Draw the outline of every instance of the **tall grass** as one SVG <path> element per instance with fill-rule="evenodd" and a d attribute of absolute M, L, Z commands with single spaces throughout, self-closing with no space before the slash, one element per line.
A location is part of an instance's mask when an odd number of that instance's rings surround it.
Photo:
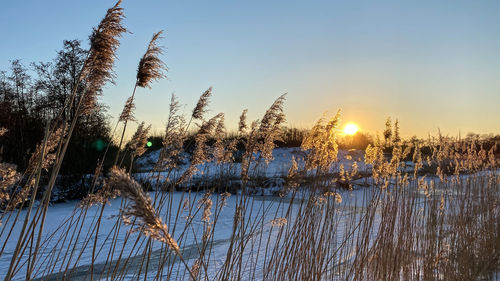
<path fill-rule="evenodd" d="M 209 118 L 205 117 L 212 92 L 210 87 L 201 96 L 191 115 L 187 118 L 179 113 L 179 102 L 172 96 L 163 142 L 156 165 L 138 182 L 131 173 L 134 159 L 144 153 L 149 129 L 142 123 L 127 147 L 131 161 L 119 161 L 120 151 L 114 156 L 116 166 L 107 174 L 103 174 L 102 165 L 98 163 L 89 194 L 54 228 L 45 228 L 52 190 L 76 120 L 57 119 L 47 125 L 45 137 L 33 155 L 28 169 L 22 173 L 7 163 L 0 163 L 0 199 L 3 207 L 0 230 L 0 260 L 10 264 L 1 270 L 4 280 L 476 280 L 489 278 L 500 266 L 500 179 L 495 147 L 485 150 L 474 139 L 466 140 L 438 136 L 424 144 L 429 153 L 422 154 L 422 145 L 401 141 L 394 141 L 388 155 L 386 144 L 376 143 L 367 147 L 362 161 L 369 167 L 369 175 L 360 175 L 357 161 L 349 166 L 339 160 L 338 131 L 340 112 L 331 118 L 322 117 L 308 133 L 283 130 L 285 95 L 278 97 L 260 119 L 247 125 L 245 109 L 241 115 L 237 136 L 226 138 L 224 113 Z M 113 79 L 112 68 L 119 35 L 126 30 L 120 25 L 123 14 L 118 2 L 108 13 L 92 35 L 89 55 L 81 73 L 81 80 L 89 84 L 89 92 L 75 103 L 71 95 L 66 106 L 76 106 L 77 118 L 92 108 L 93 101 L 106 81 Z M 252 188 L 273 159 L 273 150 L 283 137 L 301 141 L 303 159 L 293 159 L 278 197 L 252 196 Z M 156 46 L 157 32 L 140 62 L 135 87 L 149 87 L 149 82 L 163 77 L 164 64 L 158 57 L 162 50 Z M 124 125 L 120 138 L 123 143 L 127 121 L 133 121 L 135 88 L 120 117 Z M 40 173 L 51 172 L 51 178 L 40 201 L 36 200 Z M 204 191 L 193 189 L 197 174 L 213 174 Z M 107 217 L 109 203 L 121 205 L 119 211 Z M 178 166 L 183 160 L 189 164 L 184 170 Z M 370 185 L 361 188 L 361 181 Z M 195 135 L 188 139 L 190 130 Z M 238 189 L 230 187 L 236 182 Z"/>

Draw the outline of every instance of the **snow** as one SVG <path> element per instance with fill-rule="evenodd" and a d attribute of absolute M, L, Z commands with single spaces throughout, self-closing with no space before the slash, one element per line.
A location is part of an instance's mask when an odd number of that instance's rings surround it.
<path fill-rule="evenodd" d="M 256 192 L 250 195 L 234 194 L 229 197 L 224 207 L 220 207 L 220 194 L 212 194 L 213 206 L 211 220 L 218 216 L 213 233 L 211 260 L 207 272 L 211 281 L 222 267 L 231 241 L 235 214 L 242 199 L 246 200 L 249 207 L 244 215 L 247 222 L 254 222 L 255 228 L 250 231 L 248 249 L 244 254 L 247 269 L 256 268 L 255 273 L 251 270 L 244 270 L 243 280 L 262 280 L 266 265 L 264 257 L 268 255 L 266 248 L 259 245 L 259 236 L 271 243 L 284 243 L 277 237 L 278 227 L 272 225 L 272 220 L 284 217 L 289 207 L 292 211 L 287 223 L 292 224 L 299 219 L 296 212 L 300 205 L 300 200 L 308 198 L 308 191 L 301 190 L 292 198 L 290 194 L 283 197 L 273 196 L 283 188 L 285 175 L 290 167 L 293 156 L 300 165 L 304 165 L 303 158 L 304 152 L 297 148 L 278 148 L 273 151 L 273 160 L 261 171 L 267 178 L 262 186 L 256 187 Z M 58 262 L 52 262 L 56 255 L 74 247 L 75 253 L 70 267 L 74 267 L 72 280 L 83 280 L 88 277 L 92 258 L 93 242 L 95 238 L 95 226 L 101 210 L 101 206 L 93 206 L 86 211 L 78 208 L 78 201 L 52 204 L 48 209 L 41 240 L 42 244 L 33 277 L 38 278 L 46 276 L 49 269 L 54 268 L 53 272 L 64 271 L 61 257 Z M 204 196 L 205 192 L 168 192 L 155 191 L 148 193 L 154 202 L 161 218 L 166 223 L 171 234 L 181 247 L 181 253 L 191 267 L 199 255 L 198 249 L 206 224 L 201 218 L 203 210 L 196 211 L 192 218 L 188 217 L 190 207 L 194 212 L 200 208 L 199 200 Z M 114 264 L 108 260 L 108 253 L 113 253 L 112 261 L 116 260 L 123 248 L 123 257 L 131 256 L 125 280 L 136 280 L 135 269 L 141 266 L 139 262 L 147 239 L 136 232 L 130 233 L 130 227 L 117 223 L 117 217 L 125 201 L 120 197 L 113 200 L 104 207 L 97 242 L 94 271 L 97 277 L 106 280 L 104 266 Z M 371 201 L 377 189 L 372 187 L 374 179 L 362 178 L 354 181 L 353 190 L 338 190 L 343 202 L 337 204 L 338 216 L 336 235 L 340 243 L 346 233 L 345 227 L 352 218 L 361 216 L 366 207 Z M 0 257 L 0 278 L 4 277 L 16 245 L 17 237 L 11 237 Z M 369 172 L 370 167 L 363 164 L 363 159 L 356 157 L 357 151 L 339 151 L 339 162 L 348 168 L 357 160 L 361 171 Z M 164 245 L 159 242 L 152 242 L 151 267 L 147 280 L 154 280 Z M 178 259 L 173 259 L 171 266 L 165 266 L 163 274 L 168 274 L 171 279 L 187 277 L 187 273 Z M 217 164 L 207 163 L 200 166 L 195 178 L 212 177 L 217 176 Z M 159 155 L 157 150 L 136 161 L 141 170 L 150 169 Z M 20 267 L 13 280 L 24 280 L 26 265 Z M 13 217 L 9 220 L 3 218 L 4 223 L 0 228 L 11 230 Z M 241 170 L 240 164 L 236 163 L 228 168 L 237 176 Z M 83 218 L 79 239 L 70 239 L 76 232 L 77 227 Z M 15 223 L 12 233 L 19 234 L 23 223 Z M 143 172 L 135 175 L 138 179 L 146 180 L 150 173 Z M 183 163 L 176 172 L 178 176 L 186 169 L 189 163 Z M 350 262 L 347 260 L 331 260 L 331 266 Z M 379 220 L 376 216 L 372 236 L 375 237 Z M 28 211 L 20 210 L 19 221 L 23 220 Z M 434 195 L 439 196 L 442 191 L 437 184 Z M 115 249 L 111 241 L 114 234 L 118 242 Z M 29 252 L 23 254 L 23 262 L 29 258 Z M 49 277 L 55 279 L 62 277 L 56 274 Z M 188 209 L 181 208 L 188 202 Z M 192 220 L 192 224 L 187 224 L 187 220 Z M 91 244 L 84 244 L 88 239 Z M 161 200 L 167 204 L 159 204 Z M 171 267 L 173 272 L 167 272 Z M 186 225 L 190 225 L 185 232 Z"/>
<path fill-rule="evenodd" d="M 267 165 L 261 158 L 261 161 L 253 161 L 249 169 L 249 173 L 254 176 L 264 177 L 270 179 L 285 178 L 292 164 L 293 157 L 298 164 L 299 170 L 305 166 L 304 159 L 307 153 L 299 148 L 293 147 L 291 148 L 275 148 L 273 151 L 273 158 Z M 217 177 L 220 173 L 222 169 L 226 175 L 236 178 L 240 178 L 241 170 L 241 163 L 227 163 L 221 164 L 213 162 L 206 162 L 197 166 L 197 172 L 192 176 L 193 180 L 198 180 Z M 363 151 L 357 150 L 348 151 L 339 149 L 337 165 L 332 166 L 331 172 L 339 172 L 340 166 L 343 165 L 346 171 L 350 171 L 355 161 L 360 173 L 367 173 L 371 171 L 371 166 L 364 163 Z M 159 150 L 148 152 L 136 161 L 135 165 L 139 172 L 135 173 L 135 177 L 140 180 L 147 181 L 152 176 L 150 172 L 154 166 L 160 154 Z M 161 172 L 159 177 L 168 175 L 169 180 L 173 181 L 189 168 L 189 163 L 188 157 L 184 157 L 185 159 L 184 163 L 178 167 L 172 172 Z M 258 160 L 260 154 L 255 152 L 254 158 Z"/>
<path fill-rule="evenodd" d="M 231 237 L 233 222 L 237 204 L 244 198 L 253 206 L 245 215 L 246 220 L 256 222 L 254 232 L 256 237 L 262 234 L 265 239 L 269 238 L 273 242 L 277 228 L 272 226 L 271 220 L 284 216 L 287 209 L 292 204 L 292 214 L 301 198 L 307 198 L 306 192 L 299 192 L 293 204 L 290 196 L 282 197 L 253 195 L 249 196 L 233 195 L 228 198 L 225 207 L 214 207 L 219 206 L 221 197 L 216 193 L 211 196 L 214 203 L 211 219 L 214 220 L 215 210 L 221 210 L 216 223 L 212 226 L 214 230 L 213 239 L 214 246 L 212 256 L 214 260 L 210 263 L 209 274 L 215 274 L 220 268 L 224 260 Z M 189 199 L 189 206 L 195 210 L 199 207 L 199 201 L 205 193 L 167 192 L 149 192 L 150 197 L 156 202 L 162 199 L 172 202 L 173 209 L 169 210 L 165 209 L 163 204 L 155 206 L 159 210 L 163 221 L 168 225 L 169 230 L 181 247 L 189 264 L 193 264 L 198 255 L 197 251 L 192 251 L 193 246 L 200 242 L 203 233 L 204 223 L 201 219 L 202 210 L 197 212 L 192 221 L 192 226 L 186 234 L 182 234 L 189 212 L 181 208 L 178 212 L 176 207 Z M 64 228 L 76 225 L 74 222 L 83 209 L 79 209 L 77 201 L 51 205 L 48 209 L 41 241 L 42 245 L 34 274 L 34 278 L 46 275 L 44 270 L 53 267 L 57 269 L 53 272 L 64 271 L 60 263 L 53 263 L 52 259 L 55 253 L 67 251 L 69 236 L 74 234 Z M 95 269 L 97 273 L 107 259 L 108 253 L 112 252 L 117 257 L 129 232 L 130 228 L 122 225 L 117 235 L 118 246 L 112 251 L 112 243 L 108 236 L 114 234 L 116 218 L 122 205 L 122 198 L 116 198 L 105 206 L 99 231 Z M 92 260 L 92 244 L 84 245 L 86 235 L 92 237 L 91 242 L 95 239 L 94 229 L 102 206 L 93 206 L 87 210 L 81 232 L 81 236 L 75 245 L 75 255 L 72 265 L 75 269 L 76 276 L 87 274 Z M 367 189 L 356 189 L 352 191 L 342 191 L 343 202 L 338 205 L 339 209 L 346 210 L 362 207 L 368 200 Z M 4 273 L 8 267 L 17 242 L 17 237 L 12 237 L 0 259 L 0 267 Z M 146 239 L 137 233 L 132 233 L 124 248 L 124 256 L 136 256 L 141 254 L 137 247 L 133 246 L 136 239 L 143 243 Z M 253 250 L 245 254 L 247 259 L 257 263 L 257 268 L 264 268 L 263 259 L 258 259 Z M 22 266 L 14 280 L 23 280 L 26 266 Z M 242 280 L 259 279 L 261 272 L 256 272 L 257 275 L 247 276 Z M 20 233 L 22 222 L 14 225 L 13 233 Z M 161 251 L 162 243 L 154 242 L 152 247 L 156 251 Z M 186 274 L 179 266 L 174 267 L 174 274 Z M 1 226 L 9 230 L 12 225 L 12 219 Z M 21 210 L 19 220 L 23 220 L 27 210 Z M 250 247 L 255 247 L 256 240 L 252 239 Z M 24 253 L 23 261 L 28 259 L 29 253 Z M 73 224 L 66 223 L 73 219 Z M 293 223 L 294 215 L 292 220 L 287 223 Z M 258 251 L 265 251 L 262 247 Z M 339 232 L 339 238 L 343 234 Z M 79 260 L 75 258 L 80 255 Z"/>
<path fill-rule="evenodd" d="M 251 167 L 266 178 L 262 186 L 256 186 L 252 196 L 244 196 L 252 206 L 246 214 L 246 221 L 254 221 L 261 227 L 256 235 L 263 235 L 273 243 L 277 228 L 272 226 L 271 221 L 283 215 L 292 203 L 292 213 L 297 202 L 291 203 L 290 196 L 282 198 L 273 196 L 283 189 L 284 179 L 291 165 L 293 157 L 301 168 L 304 164 L 304 152 L 297 148 L 278 148 L 273 151 L 273 159 L 269 163 Z M 187 211 L 175 208 L 187 199 L 190 206 L 196 209 L 203 193 L 169 192 L 171 193 L 149 192 L 154 202 L 165 200 L 172 202 L 173 209 L 165 210 L 163 205 L 157 203 L 156 207 L 172 234 L 186 254 L 185 258 L 191 265 L 199 253 L 189 250 L 199 242 L 203 234 L 204 224 L 201 220 L 201 211 L 192 220 L 192 228 L 186 235 L 182 234 L 186 224 Z M 79 224 L 74 222 L 84 210 L 78 208 L 78 201 L 52 205 L 48 210 L 42 238 L 43 246 L 35 268 L 40 269 L 54 267 L 56 272 L 65 270 L 60 264 L 51 262 L 54 253 L 67 251 L 70 246 L 67 241 L 71 231 L 60 231 L 64 228 Z M 146 239 L 138 234 L 129 232 L 129 227 L 121 226 L 116 235 L 118 243 L 114 252 L 110 237 L 114 235 L 116 227 L 116 217 L 123 206 L 123 198 L 115 198 L 104 208 L 97 241 L 97 254 L 94 262 L 96 271 L 106 263 L 110 250 L 116 258 L 123 247 L 125 257 L 141 255 L 134 243 L 123 243 L 130 234 L 129 241 L 139 241 L 143 244 Z M 214 260 L 210 263 L 209 274 L 215 274 L 221 267 L 227 252 L 227 247 L 230 241 L 236 207 L 243 195 L 237 194 L 229 197 L 217 220 L 217 224 L 212 226 L 214 230 L 213 236 L 214 246 L 212 256 Z M 86 276 L 92 261 L 92 244 L 88 245 L 83 244 L 89 236 L 95 238 L 95 226 L 101 210 L 100 205 L 87 209 L 78 242 L 74 245 L 77 258 L 72 264 L 78 274 Z M 349 211 L 364 207 L 370 199 L 368 189 L 355 186 L 353 191 L 342 191 L 343 202 L 338 205 L 339 209 Z M 338 155 L 339 161 L 348 170 L 355 160 L 359 162 L 360 170 L 368 170 L 357 152 L 340 150 Z M 199 166 L 194 178 L 216 177 L 219 165 L 210 161 Z M 142 170 L 151 170 L 159 155 L 159 151 L 154 151 L 137 160 L 137 166 Z M 8 268 L 12 253 L 14 252 L 16 239 L 12 237 L 0 259 L 0 268 Z M 224 168 L 230 171 L 237 177 L 241 171 L 240 163 L 223 164 Z M 187 169 L 189 163 L 185 162 L 169 178 L 174 179 Z M 255 262 L 260 269 L 264 268 L 263 260 L 252 256 L 244 257 Z M 151 174 L 144 172 L 133 175 L 140 180 L 147 180 Z M 17 274 L 15 280 L 22 280 L 27 267 L 23 266 Z M 256 272 L 255 275 L 243 277 L 244 280 L 260 279 L 262 272 Z M 157 242 L 153 242 L 153 251 L 160 251 L 163 245 Z M 16 223 L 12 233 L 20 233 L 22 224 Z M 34 278 L 46 275 L 43 270 L 34 271 Z M 295 194 L 298 199 L 307 198 L 307 193 Z M 220 198 L 216 193 L 212 197 L 215 206 Z M 3 227 L 10 229 L 12 221 L 7 221 Z M 26 214 L 26 209 L 20 212 L 20 221 Z M 174 270 L 174 274 L 186 274 L 184 270 L 178 271 Z M 343 237 L 342 229 L 339 228 L 338 237 Z M 24 252 L 23 260 L 27 259 L 29 254 Z M 255 255 L 253 250 L 245 255 Z M 292 214 L 290 224 L 296 218 Z M 339 165 L 334 168 L 338 171 Z M 266 253 L 260 253 L 263 257 Z M 74 224 L 65 223 L 69 221 Z"/>

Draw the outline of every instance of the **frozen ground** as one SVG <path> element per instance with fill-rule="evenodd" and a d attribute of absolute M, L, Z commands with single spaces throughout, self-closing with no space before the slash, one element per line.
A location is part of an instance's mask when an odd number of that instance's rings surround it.
<path fill-rule="evenodd" d="M 263 180 L 263 182 L 256 183 L 251 180 L 247 183 L 247 187 L 251 189 L 255 194 L 266 195 L 276 195 L 283 187 L 284 181 L 292 164 L 292 159 L 296 160 L 299 170 L 303 170 L 304 164 L 304 158 L 307 153 L 298 148 L 277 148 L 273 150 L 273 158 L 267 165 L 264 160 L 259 158 L 259 153 L 255 153 L 254 160 L 248 169 L 250 178 Z M 197 166 L 197 170 L 186 185 L 196 185 L 197 182 L 206 183 L 219 178 L 230 179 L 230 185 L 239 186 L 241 175 L 241 163 L 226 163 L 220 164 L 213 162 L 206 162 Z M 160 150 L 150 152 L 137 160 L 135 164 L 137 171 L 134 175 L 136 179 L 143 181 L 151 181 L 155 182 L 158 176 L 163 181 L 166 177 L 170 181 L 174 181 L 180 177 L 189 167 L 189 157 L 184 157 L 183 163 L 173 170 L 153 174 L 150 172 L 153 168 L 158 158 Z M 371 167 L 364 163 L 363 151 L 357 150 L 345 151 L 347 150 L 339 150 L 338 155 L 338 162 L 330 168 L 332 173 L 338 173 L 342 165 L 346 172 L 351 172 L 354 162 L 357 165 L 358 175 L 364 175 L 371 172 Z M 312 176 L 315 171 L 310 171 Z M 235 189 L 229 186 L 229 190 Z"/>
<path fill-rule="evenodd" d="M 89 276 L 95 232 L 96 222 L 101 210 L 100 206 L 91 207 L 86 213 L 77 208 L 79 202 L 73 201 L 51 205 L 48 210 L 41 241 L 42 245 L 33 276 L 41 280 L 60 280 L 65 269 L 64 265 L 69 264 L 72 280 L 90 280 Z M 165 249 L 161 243 L 152 242 L 152 251 L 149 258 L 150 264 L 147 268 L 142 262 L 144 245 L 149 241 L 136 233 L 129 234 L 129 226 L 117 224 L 116 218 L 123 203 L 122 198 L 115 198 L 104 208 L 98 236 L 94 266 L 94 275 L 103 280 L 112 274 L 114 268 L 125 268 L 126 276 L 125 280 L 135 280 L 134 275 L 140 267 L 143 272 L 151 272 L 145 280 L 154 280 L 156 271 L 161 263 L 165 263 L 163 274 L 173 279 L 188 275 L 177 258 L 172 256 L 167 260 L 162 259 Z M 266 249 L 258 244 L 259 236 L 273 243 L 276 239 L 277 228 L 272 226 L 271 221 L 284 216 L 286 211 L 291 207 L 292 213 L 287 223 L 292 224 L 297 218 L 295 211 L 299 206 L 301 198 L 307 198 L 306 194 L 300 193 L 293 202 L 289 196 L 284 197 L 252 195 L 247 197 L 249 207 L 245 216 L 248 221 L 255 223 L 256 227 L 247 233 L 249 251 L 245 253 L 246 267 L 255 271 L 247 270 L 242 280 L 260 280 L 265 269 Z M 172 235 L 178 242 L 181 247 L 181 252 L 190 267 L 199 255 L 199 245 L 205 225 L 201 218 L 202 211 L 198 211 L 192 218 L 192 226 L 183 234 L 189 210 L 179 208 L 187 199 L 192 209 L 196 210 L 204 193 L 194 193 L 174 192 L 168 193 L 150 192 L 163 221 L 167 224 Z M 220 212 L 213 232 L 211 260 L 207 273 L 212 279 L 222 266 L 230 244 L 236 205 L 240 203 L 241 195 L 231 195 Z M 341 240 L 344 234 L 343 224 L 353 216 L 361 216 L 376 190 L 368 185 L 373 181 L 369 177 L 358 180 L 352 191 L 340 190 L 343 201 L 338 206 L 339 218 L 336 236 Z M 292 157 L 296 158 L 299 165 L 303 165 L 303 152 L 296 148 L 280 148 L 273 152 L 274 159 L 262 171 L 268 178 L 279 178 L 287 173 Z M 0 279 L 5 275 L 18 237 L 11 237 L 0 259 Z M 339 151 L 339 162 L 349 169 L 353 162 L 363 163 L 357 151 Z M 158 156 L 158 152 L 153 152 L 138 160 L 139 165 L 143 171 L 151 168 Z M 201 166 L 195 177 L 216 176 L 217 166 L 212 162 Z M 17 213 L 13 213 L 9 220 L 8 215 L 4 215 L 0 229 L 10 230 L 13 218 Z M 214 204 L 211 220 L 215 219 L 220 199 L 219 194 L 213 194 L 212 199 Z M 26 266 L 21 263 L 14 280 L 24 280 Z M 23 223 L 16 223 L 13 230 L 14 235 L 19 233 Z M 124 257 L 130 257 L 125 264 L 116 262 L 120 254 Z M 70 250 L 75 254 L 69 262 L 63 255 Z M 240 164 L 234 164 L 231 168 L 237 176 L 240 171 Z M 334 260 L 331 266 L 349 262 L 349 260 Z M 148 173 L 144 172 L 135 174 L 138 179 L 147 177 Z M 181 173 L 188 167 L 186 163 L 178 168 L 177 174 Z M 360 163 L 360 171 L 368 172 L 370 168 Z M 22 221 L 27 210 L 21 210 L 18 220 Z M 22 261 L 26 262 L 30 253 L 25 252 Z M 113 235 L 118 242 L 115 248 L 112 243 Z M 160 204 L 159 200 L 165 200 L 169 204 Z M 414 191 L 422 193 L 420 198 L 425 198 L 422 191 Z M 375 229 L 379 221 L 376 217 Z M 74 239 L 78 232 L 80 237 Z M 0 239 L 5 239 L 5 233 Z M 440 194 L 438 189 L 435 194 Z M 124 243 L 127 238 L 129 243 Z"/>
<path fill-rule="evenodd" d="M 71 220 L 73 214 L 81 212 L 77 207 L 78 202 L 69 202 L 52 205 L 48 211 L 42 239 L 43 247 L 36 265 L 35 277 L 46 277 L 37 280 L 56 280 L 62 277 L 59 273 L 46 276 L 49 271 L 57 272 L 65 271 L 59 262 L 53 262 L 54 257 L 60 252 L 65 252 L 69 245 L 64 240 L 64 227 L 60 228 L 63 223 Z M 127 234 L 128 227 L 122 226 L 117 235 L 118 244 L 114 252 L 109 235 L 114 233 L 116 218 L 112 217 L 118 215 L 122 199 L 118 198 L 112 200 L 110 205 L 105 207 L 100 229 L 97 248 L 98 252 L 95 262 L 94 271 L 97 276 L 106 276 L 109 272 L 109 266 L 117 263 L 107 261 L 109 251 L 113 253 L 116 258 L 119 254 Z M 264 232 L 262 237 L 273 240 L 273 229 L 271 221 L 276 218 L 282 217 L 289 206 L 298 205 L 300 200 L 295 198 L 294 203 L 290 203 L 290 198 L 283 198 L 267 196 L 250 196 L 247 203 L 253 206 L 246 215 L 247 220 L 252 220 L 263 227 L 256 227 L 251 234 L 257 236 Z M 193 218 L 193 228 L 188 231 L 187 235 L 180 234 L 186 222 L 187 210 L 165 210 L 160 208 L 163 220 L 169 225 L 169 229 L 182 248 L 182 253 L 188 264 L 192 264 L 199 255 L 195 241 L 200 241 L 203 231 L 203 223 L 201 219 L 201 211 Z M 214 228 L 213 244 L 211 268 L 208 269 L 209 274 L 214 274 L 221 268 L 230 241 L 236 204 L 240 202 L 241 197 L 236 194 L 228 198 L 226 206 L 222 210 Z M 92 245 L 84 245 L 84 236 L 92 232 L 100 210 L 100 206 L 94 206 L 88 210 L 81 232 L 81 237 L 75 247 L 75 253 L 71 280 L 88 280 L 92 254 Z M 350 212 L 357 212 L 362 209 L 369 195 L 366 188 L 342 192 L 343 201 L 339 206 L 339 210 L 344 210 Z M 127 243 L 124 248 L 124 256 L 132 256 L 127 265 L 131 280 L 133 274 L 139 266 L 142 254 L 140 245 L 135 247 L 133 242 L 138 238 L 138 234 L 134 233 L 129 238 L 131 242 Z M 173 206 L 177 206 L 187 199 L 195 209 L 203 193 L 194 193 L 172 192 L 162 196 L 168 200 L 172 200 Z M 4 273 L 9 265 L 11 256 L 15 248 L 16 239 L 12 239 L 12 243 L 8 243 L 4 253 L 0 258 L 0 272 Z M 151 257 L 149 270 L 156 271 L 162 249 L 162 244 L 154 242 Z M 248 252 L 248 259 L 256 263 L 258 269 L 262 269 L 264 260 L 258 258 L 258 251 L 266 251 L 262 247 L 256 251 Z M 186 274 L 177 259 L 172 259 L 168 263 L 176 263 L 172 275 Z M 261 279 L 262 270 L 244 277 L 245 280 Z M 24 280 L 25 267 L 21 267 L 14 280 Z M 13 233 L 19 233 L 22 224 L 18 223 L 14 227 Z M 221 198 L 217 195 L 212 195 L 215 207 Z M 153 198 L 160 198 L 163 194 L 152 192 L 149 195 Z M 2 227 L 9 229 L 12 225 L 7 221 Z M 139 238 L 139 244 L 145 243 L 146 239 Z M 26 213 L 24 209 L 20 215 L 21 220 Z M 28 259 L 28 253 L 24 253 L 23 260 Z M 214 206 L 212 220 L 216 211 Z M 343 237 L 340 231 L 338 237 Z M 151 280 L 155 277 L 153 273 Z"/>
<path fill-rule="evenodd" d="M 254 169 L 256 173 L 268 177 L 276 177 L 286 175 L 294 157 L 299 167 L 303 167 L 305 152 L 295 146 L 291 148 L 277 148 L 273 150 L 273 159 L 266 165 L 263 160 L 253 162 L 259 162 L 258 165 L 252 165 L 249 170 L 253 173 Z M 338 164 L 333 167 L 337 172 L 340 165 L 344 165 L 345 169 L 349 169 L 355 161 L 358 165 L 359 171 L 368 171 L 369 167 L 364 164 L 363 151 L 355 150 L 349 151 L 343 150 L 339 150 L 338 155 Z M 136 167 L 143 172 L 138 174 L 146 175 L 154 166 L 159 156 L 160 151 L 156 150 L 146 154 L 135 162 Z M 195 177 L 216 175 L 219 165 L 213 162 L 208 162 L 198 166 L 198 172 L 193 176 Z M 241 172 L 241 163 L 224 164 L 225 169 L 231 171 L 235 176 L 239 176 Z M 179 174 L 185 171 L 189 165 L 189 160 L 186 156 L 183 164 L 178 167 L 177 172 Z M 256 152 L 254 156 L 257 161 L 259 158 L 259 154 Z"/>
<path fill-rule="evenodd" d="M 95 237 L 95 227 L 101 208 L 96 205 L 84 213 L 82 209 L 77 209 L 78 201 L 53 204 L 48 210 L 41 241 L 42 245 L 34 274 L 35 277 L 45 276 L 51 272 L 61 272 L 66 269 L 61 264 L 63 254 L 70 250 L 75 252 L 70 263 L 70 268 L 74 267 L 72 280 L 84 280 L 88 277 L 89 267 L 92 261 L 92 241 L 86 244 L 90 237 Z M 121 226 L 117 232 L 116 217 L 123 199 L 117 198 L 104 208 L 97 241 L 96 256 L 94 263 L 94 272 L 107 274 L 105 264 L 109 266 L 123 248 L 123 256 L 141 256 L 140 249 L 142 245 L 136 246 L 131 241 L 145 243 L 145 239 L 139 237 L 137 233 L 128 234 L 128 227 Z M 174 237 L 182 247 L 183 254 L 190 264 L 198 255 L 196 243 L 202 237 L 204 225 L 199 217 L 200 211 L 193 220 L 193 228 L 185 235 L 180 235 L 186 223 L 186 211 L 174 209 L 170 210 L 162 209 L 164 205 L 157 204 L 163 219 L 167 224 Z M 254 196 L 249 198 L 253 206 L 247 214 L 248 218 L 263 226 L 259 231 L 272 238 L 270 221 L 282 215 L 290 205 L 289 199 L 270 196 Z M 231 233 L 236 206 L 240 199 L 239 195 L 233 195 L 228 200 L 217 221 L 213 237 L 215 262 L 211 263 L 214 267 L 209 271 L 216 272 L 226 253 Z M 285 176 L 291 164 L 292 156 L 296 159 L 299 165 L 303 165 L 303 152 L 298 148 L 278 148 L 273 151 L 273 159 L 269 164 L 252 167 L 270 178 Z M 203 193 L 159 193 L 151 192 L 150 196 L 156 201 L 162 198 L 170 201 L 172 206 L 177 206 L 187 198 L 192 206 L 196 206 Z M 16 245 L 17 237 L 10 237 L 0 260 L 0 275 L 7 269 Z M 363 196 L 355 195 L 357 191 L 342 194 L 345 199 L 342 204 L 342 208 L 359 207 L 366 203 L 360 201 Z M 213 163 L 201 164 L 193 178 L 216 176 L 218 166 Z M 136 161 L 142 171 L 151 169 L 159 155 L 159 151 L 154 151 Z M 350 167 L 354 161 L 361 161 L 357 153 L 340 151 L 339 158 L 346 167 Z M 159 254 L 162 249 L 162 243 L 153 243 L 152 263 L 159 262 Z M 4 216 L 2 228 L 10 230 L 15 214 Z M 26 266 L 20 263 L 15 280 L 23 280 Z M 238 177 L 242 167 L 237 162 L 228 168 Z M 107 257 L 112 247 L 112 236 L 116 234 L 117 245 L 112 258 Z M 138 266 L 139 258 L 133 258 L 128 262 L 131 269 Z M 12 231 L 15 235 L 20 232 L 23 223 L 16 223 Z M 175 174 L 180 175 L 188 166 L 188 162 L 179 167 Z M 136 179 L 145 179 L 149 174 L 144 172 L 135 174 Z M 24 219 L 27 210 L 22 210 L 19 214 L 19 222 Z M 265 189 L 270 190 L 282 188 L 278 184 Z M 29 256 L 29 252 L 25 252 L 22 259 L 25 263 Z M 218 202 L 218 195 L 213 195 L 213 201 Z M 54 280 L 62 276 L 52 275 Z M 122 245 L 128 235 L 128 242 Z M 82 224 L 81 218 L 85 218 Z"/>

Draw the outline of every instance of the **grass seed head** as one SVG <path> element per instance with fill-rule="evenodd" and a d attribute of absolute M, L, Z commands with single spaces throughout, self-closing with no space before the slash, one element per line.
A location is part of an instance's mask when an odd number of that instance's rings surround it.
<path fill-rule="evenodd" d="M 196 120 L 202 120 L 205 113 L 206 113 L 209 102 L 209 98 L 211 97 L 212 93 L 212 87 L 209 87 L 200 97 L 192 113 L 192 118 Z"/>
<path fill-rule="evenodd" d="M 84 71 L 86 78 L 87 87 L 83 101 L 83 113 L 88 114 L 94 110 L 98 93 L 99 93 L 106 82 L 113 82 L 115 76 L 112 69 L 116 58 L 116 52 L 120 43 L 118 39 L 126 30 L 122 25 L 122 21 L 124 17 L 123 8 L 119 7 L 122 1 L 120 0 L 111 8 L 107 12 L 105 16 L 98 26 L 94 28 L 90 38 L 90 50 Z"/>
<path fill-rule="evenodd" d="M 150 85 L 152 81 L 158 80 L 167 77 L 164 73 L 167 69 L 165 63 L 158 57 L 163 53 L 163 49 L 157 45 L 157 41 L 162 38 L 161 35 L 164 31 L 160 31 L 154 34 L 149 44 L 146 52 L 141 59 L 139 63 L 137 74 L 137 86 L 144 88 L 146 87 L 150 88 Z"/>

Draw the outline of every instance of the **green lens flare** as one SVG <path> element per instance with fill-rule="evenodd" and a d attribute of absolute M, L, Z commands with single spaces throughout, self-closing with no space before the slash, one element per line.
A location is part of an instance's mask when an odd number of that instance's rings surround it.
<path fill-rule="evenodd" d="M 148 141 L 146 145 L 148 146 L 146 147 L 151 147 L 152 146 L 152 142 L 150 141 Z"/>
<path fill-rule="evenodd" d="M 106 147 L 107 143 L 101 139 L 97 139 L 92 145 L 97 151 L 102 151 Z"/>

